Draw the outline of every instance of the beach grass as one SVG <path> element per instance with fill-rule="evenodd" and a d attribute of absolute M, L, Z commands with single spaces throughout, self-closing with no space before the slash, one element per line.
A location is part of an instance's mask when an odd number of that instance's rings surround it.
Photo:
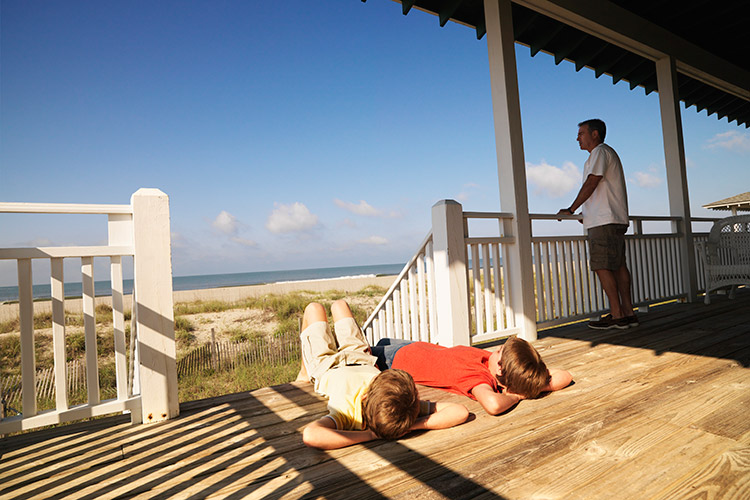
<path fill-rule="evenodd" d="M 266 336 L 270 339 L 292 333 L 298 335 L 305 307 L 313 301 L 322 303 L 330 315 L 330 306 L 335 300 L 347 299 L 356 320 L 361 325 L 385 292 L 383 287 L 369 286 L 355 292 L 330 291 L 320 292 L 300 291 L 277 295 L 272 294 L 233 302 L 225 302 L 214 300 L 174 304 L 174 321 L 178 360 L 204 343 L 195 335 L 200 327 L 211 327 L 211 320 L 204 317 L 212 313 L 219 318 L 222 314 L 257 311 L 264 325 L 274 325 L 272 329 L 263 329 L 246 321 L 242 315 L 231 326 L 217 329 L 217 341 L 242 342 L 257 339 Z M 239 364 L 232 369 L 214 371 L 209 370 L 182 376 L 178 382 L 180 402 L 234 393 L 293 381 L 299 369 L 299 359 L 280 353 L 279 359 L 289 360 L 276 362 L 256 362 L 249 365 Z M 96 331 L 100 386 L 103 394 L 114 389 L 114 341 L 112 333 L 112 311 L 110 306 L 101 304 L 96 309 Z M 0 376 L 7 377 L 21 375 L 19 323 L 17 319 L 0 323 Z M 36 370 L 50 369 L 53 365 L 51 328 L 52 320 L 50 313 L 39 313 L 34 316 Z M 83 315 L 66 313 L 66 357 L 69 362 L 85 359 L 85 339 L 83 331 Z M 85 389 L 79 396 L 78 391 L 72 391 L 69 397 L 71 404 L 85 402 Z M 130 348 L 130 311 L 126 311 L 126 348 Z M 54 407 L 54 401 L 39 401 L 40 410 Z"/>

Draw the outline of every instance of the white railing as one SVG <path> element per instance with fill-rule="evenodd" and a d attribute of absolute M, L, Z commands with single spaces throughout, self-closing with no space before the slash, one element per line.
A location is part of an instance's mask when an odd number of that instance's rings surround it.
<path fill-rule="evenodd" d="M 542 328 L 598 315 L 609 310 L 608 301 L 596 276 L 589 268 L 588 257 L 588 244 L 585 236 L 549 237 L 532 237 L 538 326 Z M 631 276 L 632 298 L 634 305 L 643 306 L 663 301 L 687 296 L 687 289 L 682 270 L 684 266 L 680 246 L 683 235 L 677 228 L 682 218 L 665 216 L 630 216 L 633 233 L 626 235 L 626 257 Z M 693 240 L 696 244 L 695 258 L 699 290 L 703 288 L 702 267 L 697 251 L 697 242 L 705 240 L 707 234 L 693 232 Z M 646 233 L 643 228 L 643 222 L 668 224 L 672 229 L 668 232 Z M 553 220 L 558 216 L 550 214 L 531 214 L 532 220 Z M 695 222 L 708 222 L 714 219 L 696 218 Z"/>
<path fill-rule="evenodd" d="M 475 212 L 464 212 L 464 232 L 469 260 L 468 272 L 470 304 L 470 334 L 471 344 L 517 334 L 514 315 L 508 310 L 509 299 L 509 290 L 508 281 L 504 279 L 507 256 L 507 246 L 515 243 L 515 238 L 504 234 L 505 226 L 504 222 L 512 219 L 514 215 L 507 213 Z M 479 219 L 495 219 L 500 236 L 482 237 L 470 237 L 469 221 Z"/>
<path fill-rule="evenodd" d="M 0 419 L 0 434 L 18 431 L 116 412 L 130 412 L 134 422 L 154 422 L 174 417 L 178 414 L 173 320 L 168 198 L 158 190 L 142 189 L 133 195 L 130 205 L 88 205 L 64 204 L 0 203 L 0 213 L 47 214 L 103 214 L 108 216 L 109 245 L 70 247 L 0 248 L 0 260 L 16 260 L 18 271 L 22 396 L 21 414 Z M 65 259 L 80 259 L 84 326 L 87 402 L 70 406 L 67 385 L 65 331 L 65 308 L 63 263 Z M 37 393 L 32 262 L 36 258 L 50 261 L 55 402 L 53 410 L 39 411 Z M 116 398 L 102 401 L 100 397 L 93 263 L 95 258 L 109 258 L 111 278 Z M 122 260 L 124 256 L 134 258 L 134 326 L 131 330 L 131 376 L 128 378 L 123 299 L 123 273 Z"/>
<path fill-rule="evenodd" d="M 514 236 L 506 233 L 513 215 L 506 213 L 462 212 L 460 218 L 444 216 L 446 208 L 439 203 L 433 209 L 433 230 L 365 323 L 366 334 L 373 344 L 383 337 L 391 337 L 438 342 L 445 345 L 470 344 L 520 334 L 515 315 L 509 307 L 510 301 L 507 272 L 513 268 L 507 260 L 509 245 L 515 244 Z M 589 268 L 587 236 L 531 236 L 537 325 L 541 328 L 597 316 L 610 308 L 598 278 Z M 634 305 L 643 306 L 667 300 L 686 297 L 688 293 L 683 271 L 681 218 L 664 216 L 632 216 L 632 234 L 626 235 L 627 266 L 631 272 Z M 495 219 L 500 236 L 478 237 L 469 235 L 469 221 L 475 219 Z M 430 276 L 440 276 L 447 271 L 436 265 L 439 256 L 432 254 L 432 245 L 444 249 L 463 243 L 447 261 L 452 270 L 447 279 L 433 280 Z M 695 250 L 698 290 L 705 287 L 700 258 Z M 531 220 L 555 220 L 559 216 L 552 214 L 530 214 Z M 707 233 L 692 232 L 696 248 L 707 237 Z M 658 231 L 644 232 L 644 222 L 661 227 Z M 693 218 L 691 222 L 713 222 L 711 218 Z M 442 331 L 441 323 L 453 330 L 449 335 Z M 441 234 L 441 242 L 433 241 L 433 235 Z M 453 320 L 442 320 L 448 310 Z M 566 218 L 580 220 L 580 215 Z M 425 282 L 422 271 L 428 276 Z"/>
<path fill-rule="evenodd" d="M 436 325 L 435 287 L 432 232 L 430 232 L 424 240 L 415 254 L 405 266 L 389 289 L 363 325 L 363 330 L 371 345 L 375 345 L 381 338 L 393 338 L 434 342 Z"/>

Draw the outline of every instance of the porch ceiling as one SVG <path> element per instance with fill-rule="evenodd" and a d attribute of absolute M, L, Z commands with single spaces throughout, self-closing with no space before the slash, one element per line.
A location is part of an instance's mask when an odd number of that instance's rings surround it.
<path fill-rule="evenodd" d="M 651 56 L 623 48 L 622 44 L 611 43 L 599 37 L 541 13 L 544 9 L 550 12 L 571 11 L 586 25 L 590 4 L 576 0 L 515 0 L 512 6 L 515 41 L 529 47 L 532 57 L 541 51 L 554 55 L 556 65 L 565 60 L 574 62 L 577 72 L 584 67 L 592 68 L 597 78 L 603 74 L 611 76 L 614 83 L 626 80 L 632 89 L 642 87 L 648 94 L 658 89 L 654 53 L 671 54 L 681 61 L 683 55 L 695 60 L 678 67 L 679 98 L 688 107 L 695 106 L 698 112 L 706 109 L 709 116 L 714 115 L 750 127 L 750 61 L 747 28 L 750 23 L 750 2 L 731 1 L 718 4 L 709 0 L 614 0 L 597 2 L 592 20 L 609 24 L 605 30 L 626 30 L 625 36 L 636 46 L 653 48 Z M 442 27 L 450 20 L 475 28 L 478 40 L 485 35 L 483 0 L 402 0 L 403 11 L 406 15 L 412 7 L 436 14 Z M 714 77 L 727 85 L 713 85 Z"/>

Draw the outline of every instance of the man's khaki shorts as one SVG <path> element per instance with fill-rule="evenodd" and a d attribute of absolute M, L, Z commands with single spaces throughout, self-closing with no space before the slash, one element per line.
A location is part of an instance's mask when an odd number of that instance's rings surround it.
<path fill-rule="evenodd" d="M 604 269 L 615 271 L 625 264 L 625 239 L 624 237 L 629 225 L 615 224 L 606 225 L 593 227 L 588 230 L 588 235 L 590 254 L 590 266 L 593 271 Z"/>

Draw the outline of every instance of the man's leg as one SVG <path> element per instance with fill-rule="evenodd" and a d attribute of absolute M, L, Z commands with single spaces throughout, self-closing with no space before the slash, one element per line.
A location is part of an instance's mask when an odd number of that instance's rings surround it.
<path fill-rule="evenodd" d="M 624 317 L 629 317 L 634 315 L 631 294 L 631 275 L 625 263 L 615 272 L 615 277 L 620 299 L 621 311 Z"/>
<path fill-rule="evenodd" d="M 623 317 L 623 312 L 621 304 L 618 284 L 614 272 L 608 269 L 597 269 L 595 271 L 610 304 L 610 308 L 613 319 L 618 319 Z"/>

